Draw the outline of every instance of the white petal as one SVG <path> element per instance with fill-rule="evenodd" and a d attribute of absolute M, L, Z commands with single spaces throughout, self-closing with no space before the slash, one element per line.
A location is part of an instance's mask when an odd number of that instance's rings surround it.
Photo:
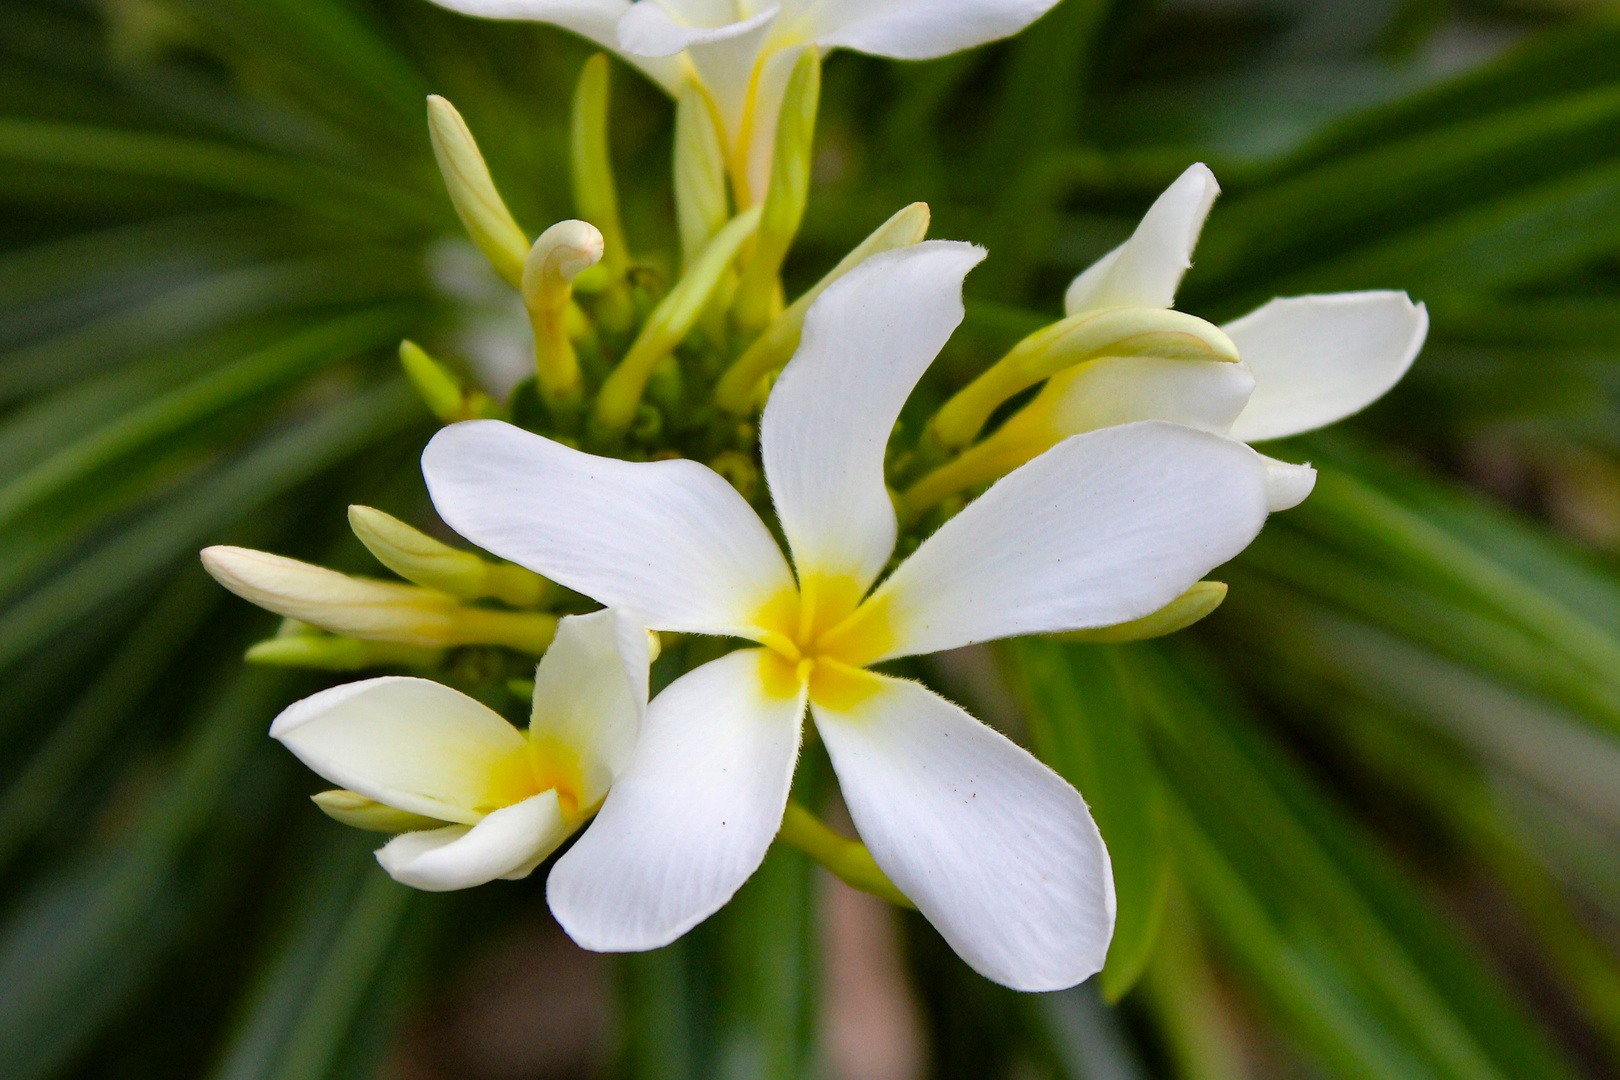
<path fill-rule="evenodd" d="M 668 92 L 675 93 L 685 75 L 685 68 L 678 58 L 663 59 L 624 53 L 619 46 L 618 23 L 632 6 L 629 0 L 434 0 L 438 5 L 464 14 L 495 19 L 536 21 L 558 26 L 571 31 L 622 57 L 639 68 Z"/>
<path fill-rule="evenodd" d="M 801 578 L 810 573 L 855 577 L 863 593 L 888 559 L 896 539 L 896 520 L 884 477 L 885 450 L 896 419 L 911 390 L 963 318 L 962 283 L 966 273 L 986 255 L 982 248 L 961 242 L 929 241 L 873 256 L 827 288 L 807 312 L 800 347 L 773 386 L 761 423 L 761 453 L 771 494 Z"/>
<path fill-rule="evenodd" d="M 1316 470 L 1308 464 L 1293 464 L 1263 455 L 1258 455 L 1266 470 L 1266 485 L 1269 511 L 1274 512 L 1290 509 L 1300 504 L 1313 491 L 1316 480 Z"/>
<path fill-rule="evenodd" d="M 760 675 L 764 650 L 748 649 L 732 653 L 684 675 L 653 700 L 635 756 L 610 792 L 591 828 L 554 866 L 548 884 L 548 901 L 557 920 L 578 944 L 597 951 L 638 951 L 660 947 L 679 937 L 727 902 L 759 864 L 781 823 L 799 743 L 803 700 L 800 694 L 778 696 L 766 691 Z"/>
<path fill-rule="evenodd" d="M 874 55 L 903 59 L 931 59 L 1015 34 L 1051 8 L 1056 0 L 821 0 L 808 6 L 808 31 L 823 48 L 845 47 Z"/>
<path fill-rule="evenodd" d="M 585 788 L 579 795 L 582 806 L 596 805 L 629 760 L 643 721 L 648 693 L 649 644 L 646 628 L 612 608 L 586 615 L 564 617 L 559 623 L 557 635 L 537 667 L 530 730 L 532 737 L 552 738 L 579 754 Z"/>
<path fill-rule="evenodd" d="M 482 548 L 527 567 L 611 607 L 622 607 L 651 629 L 748 636 L 760 607 L 793 584 L 786 562 L 763 523 L 735 490 L 714 472 L 690 459 L 634 463 L 586 454 L 499 421 L 469 421 L 441 429 L 423 453 L 423 471 L 436 508 L 451 527 Z"/>
<path fill-rule="evenodd" d="M 617 45 L 626 52 L 647 57 L 665 57 L 674 55 L 694 45 L 704 45 L 734 39 L 770 23 L 779 11 L 778 7 L 772 6 L 746 19 L 723 21 L 677 22 L 658 0 L 640 0 L 629 6 L 617 24 Z"/>
<path fill-rule="evenodd" d="M 1052 378 L 1032 405 L 1032 415 L 1044 406 L 1049 409 L 1045 418 L 1055 438 L 1141 420 L 1165 420 L 1225 435 L 1247 403 L 1256 381 L 1245 365 L 1218 361 L 1196 361 L 1143 357 L 1105 357 L 1076 365 Z"/>
<path fill-rule="evenodd" d="M 1114 625 L 1140 618 L 1164 606 L 1249 544 L 1265 521 L 1264 470 L 1248 447 L 1216 435 L 1160 421 L 1146 421 L 1073 436 L 1010 473 L 923 543 L 867 601 L 886 616 L 890 646 L 883 658 L 932 652 L 1009 636 Z"/>
<path fill-rule="evenodd" d="M 1277 299 L 1224 327 L 1255 374 L 1256 388 L 1248 406 L 1233 427 L 1232 436 L 1250 442 L 1285 437 L 1318 428 L 1360 411 L 1386 393 L 1406 373 L 1424 343 L 1428 327 L 1427 309 L 1399 291 L 1369 291 Z"/>
<path fill-rule="evenodd" d="M 533 792 L 520 790 L 525 780 L 532 785 L 525 738 L 508 721 L 474 699 L 434 681 L 405 677 L 382 677 L 334 687 L 293 704 L 275 718 L 269 732 L 314 771 L 334 784 L 395 808 L 447 821 L 475 824 L 488 812 Z"/>
<path fill-rule="evenodd" d="M 1212 172 L 1202 162 L 1189 167 L 1151 206 L 1130 239 L 1087 269 L 1072 282 L 1065 295 L 1065 313 L 1070 316 L 1089 309 L 1119 306 L 1171 308 L 1181 278 L 1191 265 L 1193 249 L 1219 188 Z"/>
<path fill-rule="evenodd" d="M 530 871 L 573 832 L 578 823 L 564 818 L 556 792 L 547 791 L 493 812 L 473 827 L 457 825 L 439 829 L 401 834 L 376 852 L 377 860 L 396 881 L 426 891 L 447 891 L 477 886 L 498 878 L 518 876 L 516 872 L 527 867 Z"/>
<path fill-rule="evenodd" d="M 881 690 L 844 712 L 811 705 L 857 829 L 880 867 L 976 971 L 1001 984 L 1023 991 L 1055 991 L 1077 984 L 1102 968 L 1113 930 L 1115 898 L 1108 852 L 1082 798 L 1068 783 L 1026 751 L 919 684 L 884 677 Z"/>

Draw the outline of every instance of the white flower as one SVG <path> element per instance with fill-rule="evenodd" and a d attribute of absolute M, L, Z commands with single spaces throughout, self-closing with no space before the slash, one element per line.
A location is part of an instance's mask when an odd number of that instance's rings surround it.
<path fill-rule="evenodd" d="M 1282 438 L 1322 427 L 1360 411 L 1391 389 L 1408 370 L 1426 339 L 1428 318 L 1425 306 L 1396 291 L 1366 291 L 1275 299 L 1222 328 L 1242 355 L 1241 363 L 1111 358 L 1079 364 L 1051 379 L 1021 422 L 1045 428 L 1040 444 L 1109 424 L 1150 418 L 1173 420 L 1250 442 Z M 1151 207 L 1130 239 L 1076 277 L 1064 296 L 1066 316 L 1113 306 L 1171 308 L 1181 277 L 1191 265 L 1194 246 L 1219 189 L 1211 170 L 1195 163 Z M 1267 458 L 1273 510 L 1284 510 L 1301 502 L 1314 487 L 1315 470 Z M 1035 436 L 1016 427 L 1002 439 Z"/>
<path fill-rule="evenodd" d="M 334 687 L 293 704 L 275 719 L 270 732 L 315 772 L 357 797 L 320 801 L 333 816 L 361 823 L 369 816 L 412 823 L 416 831 L 403 832 L 376 853 L 380 864 L 400 882 L 431 892 L 466 888 L 498 878 L 523 878 L 591 817 L 629 760 L 645 713 L 650 642 L 643 627 L 611 610 L 561 619 L 555 640 L 537 668 L 531 723 L 526 735 L 478 701 L 439 683 L 419 678 L 382 677 Z"/>
<path fill-rule="evenodd" d="M 434 0 L 441 5 L 470 15 L 549 22 L 573 31 L 624 57 L 674 96 L 687 79 L 696 79 L 707 90 L 719 113 L 740 209 L 763 200 L 769 175 L 774 134 L 787 79 L 802 49 L 813 44 L 824 50 L 843 47 L 875 55 L 903 59 L 931 59 L 1014 34 L 1051 8 L 1056 0 L 780 0 L 779 4 L 756 0 L 586 0 Z"/>
<path fill-rule="evenodd" d="M 1249 449 L 1213 434 L 1164 423 L 1134 424 L 1072 438 L 1010 474 L 931 536 L 869 595 L 896 545 L 897 523 L 883 475 L 886 444 L 905 398 L 962 318 L 961 281 L 984 252 L 968 244 L 933 241 L 875 256 L 829 287 L 808 312 L 801 346 L 776 383 L 761 422 L 763 466 L 797 574 L 751 507 L 717 474 L 689 459 L 635 463 L 592 456 L 499 422 L 475 421 L 444 428 L 424 452 L 424 474 L 444 520 L 477 544 L 663 630 L 742 637 L 758 643 L 688 672 L 651 703 L 642 739 L 590 832 L 558 861 L 547 888 L 553 912 L 578 943 L 602 951 L 644 950 L 667 944 L 723 905 L 759 864 L 782 820 L 807 701 L 857 827 L 879 866 L 976 970 L 1015 989 L 1050 990 L 1075 984 L 1101 968 L 1113 927 L 1114 899 L 1107 852 L 1079 794 L 1030 754 L 918 683 L 865 670 L 870 664 L 1010 636 L 1118 624 L 1161 608 L 1251 541 L 1266 517 L 1263 477 Z"/>

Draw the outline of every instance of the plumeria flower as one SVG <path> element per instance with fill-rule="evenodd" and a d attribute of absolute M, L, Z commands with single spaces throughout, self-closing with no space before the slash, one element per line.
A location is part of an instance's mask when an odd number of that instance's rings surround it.
<path fill-rule="evenodd" d="M 1401 380 L 1422 347 L 1429 326 L 1426 308 L 1399 291 L 1365 291 L 1275 299 L 1222 328 L 1240 361 L 1106 356 L 1075 365 L 1053 376 L 1027 408 L 906 496 L 926 506 L 948 492 L 979 483 L 1076 433 L 1137 420 L 1164 419 L 1254 442 L 1293 436 L 1341 420 L 1374 402 Z M 1065 310 L 1068 317 L 1115 308 L 1171 308 L 1209 210 L 1220 190 L 1210 169 L 1197 163 L 1185 171 L 1151 206 L 1131 238 L 1079 275 L 1066 290 Z M 1315 469 L 1266 457 L 1271 510 L 1289 509 L 1307 497 L 1315 484 Z"/>
<path fill-rule="evenodd" d="M 399 882 L 429 891 L 463 889 L 499 878 L 524 878 L 594 814 L 617 777 L 625 770 L 643 721 L 647 698 L 650 638 L 642 626 L 612 610 L 564 618 L 537 670 L 530 726 L 525 734 L 480 702 L 435 681 L 405 677 L 383 677 L 337 686 L 293 704 L 275 719 L 270 732 L 316 773 L 342 787 L 315 798 L 338 821 L 400 834 L 376 852 L 380 864 Z"/>
<path fill-rule="evenodd" d="M 623 57 L 674 96 L 688 79 L 695 79 L 707 90 L 722 123 L 728 161 L 741 209 L 765 198 L 775 129 L 788 78 L 800 52 L 810 44 L 825 50 L 843 47 L 878 56 L 915 60 L 939 57 L 1016 33 L 1054 6 L 1055 0 L 778 0 L 550 0 L 434 0 L 441 5 L 474 16 L 542 21 L 564 27 Z"/>
<path fill-rule="evenodd" d="M 1117 624 L 1157 610 L 1249 543 L 1266 518 L 1263 474 L 1247 447 L 1207 432 L 1151 421 L 1070 438 L 1007 476 L 937 531 L 874 589 L 895 547 L 898 524 L 884 480 L 885 446 L 906 397 L 962 318 L 961 282 L 984 252 L 969 244 L 935 241 L 876 255 L 829 287 L 808 311 L 800 347 L 775 384 L 760 424 L 763 467 L 794 570 L 755 511 L 717 474 L 692 460 L 631 462 L 595 457 L 497 421 L 470 421 L 441 430 L 423 455 L 428 487 L 443 518 L 472 541 L 662 630 L 738 637 L 756 642 L 689 672 L 652 701 L 642 739 L 591 830 L 559 860 L 547 887 L 553 913 L 579 944 L 602 951 L 646 950 L 667 944 L 720 908 L 760 863 L 782 819 L 808 704 L 857 828 L 879 866 L 976 971 L 1013 988 L 1044 991 L 1074 985 L 1101 968 L 1113 928 L 1114 895 L 1107 851 L 1079 793 L 1030 754 L 921 684 L 870 670 L 872 664 L 1007 637 Z"/>

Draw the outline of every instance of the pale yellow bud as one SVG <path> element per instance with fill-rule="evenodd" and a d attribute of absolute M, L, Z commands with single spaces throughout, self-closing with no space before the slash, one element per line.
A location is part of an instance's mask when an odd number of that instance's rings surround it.
<path fill-rule="evenodd" d="M 428 99 L 428 115 L 431 139 L 436 159 L 452 202 L 470 236 L 501 276 L 514 286 L 521 286 L 523 265 L 529 246 L 526 236 L 513 218 L 496 189 L 483 157 L 463 118 L 446 99 L 433 94 Z"/>
<path fill-rule="evenodd" d="M 798 347 L 806 312 L 826 288 L 872 255 L 917 243 L 926 236 L 930 221 L 930 211 L 926 203 L 912 203 L 896 213 L 855 248 L 809 290 L 784 310 L 723 375 L 715 389 L 715 400 L 720 407 L 737 416 L 747 416 L 754 407 L 756 390 L 765 377 L 784 366 Z"/>
<path fill-rule="evenodd" d="M 597 264 L 604 256 L 604 235 L 588 222 L 569 219 L 552 225 L 537 239 L 527 255 L 522 276 L 522 291 L 533 329 L 538 380 L 542 397 L 552 407 L 577 404 L 582 390 L 580 372 L 569 330 L 573 280 L 583 271 Z"/>
<path fill-rule="evenodd" d="M 1239 362 L 1239 351 L 1227 335 L 1216 326 L 1194 316 L 1170 309 L 1126 307 L 1085 311 L 1032 333 L 949 401 L 930 422 L 926 437 L 932 445 L 951 451 L 968 446 L 997 407 L 1013 395 L 1073 365 L 1101 356 L 1121 357 L 1148 356 L 1166 359 Z"/>
<path fill-rule="evenodd" d="M 493 611 L 463 606 L 452 596 L 439 590 L 352 577 L 327 569 L 269 553 L 216 545 L 201 552 L 205 567 L 222 585 L 251 602 L 282 615 L 345 636 L 432 648 L 473 644 L 497 644 L 537 654 L 544 651 L 555 631 L 556 617 L 543 614 Z"/>
<path fill-rule="evenodd" d="M 697 81 L 689 80 L 683 85 L 677 101 L 674 159 L 674 192 L 684 265 L 689 266 L 711 239 L 724 225 L 729 215 L 724 152 L 714 107 L 707 93 Z"/>
<path fill-rule="evenodd" d="M 348 790 L 336 789 L 315 794 L 310 798 L 326 814 L 342 824 L 368 831 L 395 833 L 441 828 L 451 823 L 394 808 Z"/>
<path fill-rule="evenodd" d="M 609 65 L 605 54 L 598 53 L 586 62 L 582 70 L 573 101 L 571 132 L 571 167 L 575 208 L 582 217 L 595 223 L 605 240 L 605 265 L 614 280 L 620 279 L 628 265 L 628 252 L 619 216 L 616 188 L 608 146 Z"/>
<path fill-rule="evenodd" d="M 400 342 L 399 355 L 402 368 L 424 402 L 437 418 L 447 424 L 469 419 L 493 416 L 499 411 L 490 397 L 479 391 L 467 391 L 453 373 L 413 342 L 408 340 Z"/>
<path fill-rule="evenodd" d="M 248 662 L 265 666 L 288 667 L 330 671 L 355 671 L 378 667 L 401 667 L 429 671 L 440 667 L 444 659 L 444 649 L 339 636 L 309 628 L 301 633 L 278 632 L 276 637 L 257 643 L 246 651 L 244 659 Z"/>
<path fill-rule="evenodd" d="M 349 521 L 354 534 L 383 565 L 411 582 L 467 599 L 493 597 L 516 607 L 531 607 L 541 603 L 550 589 L 550 582 L 526 569 L 509 563 L 492 563 L 470 552 L 453 548 L 377 509 L 356 505 L 349 507 Z"/>

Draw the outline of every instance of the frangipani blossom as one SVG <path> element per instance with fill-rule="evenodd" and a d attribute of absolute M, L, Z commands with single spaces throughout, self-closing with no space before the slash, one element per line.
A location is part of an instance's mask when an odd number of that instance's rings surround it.
<path fill-rule="evenodd" d="M 1078 792 L 1030 754 L 921 684 L 867 670 L 870 664 L 1006 637 L 1117 624 L 1157 610 L 1249 543 L 1266 518 L 1263 472 L 1247 447 L 1207 432 L 1151 421 L 1069 438 L 1004 478 L 936 532 L 874 589 L 896 546 L 897 521 L 884 480 L 885 446 L 905 398 L 962 318 L 961 281 L 984 253 L 970 244 L 934 241 L 874 256 L 828 288 L 808 312 L 800 347 L 775 384 L 760 425 L 764 470 L 794 569 L 753 509 L 719 475 L 691 460 L 629 462 L 592 456 L 497 421 L 471 421 L 441 430 L 423 456 L 428 487 L 443 518 L 473 542 L 663 630 L 741 637 L 759 643 L 692 670 L 652 701 L 641 741 L 590 831 L 557 862 L 547 889 L 554 915 L 579 944 L 602 951 L 646 950 L 669 943 L 722 906 L 760 863 L 782 819 L 807 707 L 829 752 L 854 822 L 877 864 L 975 970 L 1014 989 L 1049 990 L 1074 985 L 1102 967 L 1113 927 L 1114 896 L 1107 850 Z"/>
<path fill-rule="evenodd" d="M 526 735 L 478 701 L 440 683 L 410 677 L 383 677 L 337 686 L 295 703 L 276 717 L 270 732 L 315 772 L 344 789 L 336 800 L 317 798 L 338 819 L 405 830 L 377 852 L 378 861 L 399 882 L 429 891 L 462 889 L 500 878 L 523 878 L 593 815 L 629 760 L 645 714 L 650 643 L 645 628 L 611 610 L 561 619 L 555 639 L 537 668 L 531 722 Z"/>
<path fill-rule="evenodd" d="M 897 59 L 931 59 L 1014 34 L 1050 9 L 1056 0 L 779 0 L 554 0 L 434 0 L 446 8 L 481 17 L 543 21 L 564 27 L 622 56 L 674 96 L 688 79 L 698 80 L 713 101 L 723 130 L 729 166 L 741 209 L 765 198 L 775 129 L 788 77 L 801 51 L 811 44 L 825 50 L 841 47 Z"/>
<path fill-rule="evenodd" d="M 1024 415 L 998 433 L 1002 441 L 1043 447 L 1081 431 L 1141 419 L 1165 419 L 1225 434 L 1248 443 L 1276 439 L 1314 430 L 1360 411 L 1391 389 L 1409 369 L 1425 339 L 1429 323 L 1426 308 L 1399 291 L 1366 291 L 1275 299 L 1222 328 L 1243 358 L 1240 363 L 1108 357 L 1080 364 L 1052 378 Z M 1187 169 L 1150 208 L 1131 238 L 1078 276 L 1064 295 L 1066 316 L 1108 307 L 1171 307 L 1207 215 L 1220 190 L 1211 171 L 1201 163 Z M 1288 509 L 1303 500 L 1315 484 L 1315 470 L 1267 458 L 1273 510 Z"/>

